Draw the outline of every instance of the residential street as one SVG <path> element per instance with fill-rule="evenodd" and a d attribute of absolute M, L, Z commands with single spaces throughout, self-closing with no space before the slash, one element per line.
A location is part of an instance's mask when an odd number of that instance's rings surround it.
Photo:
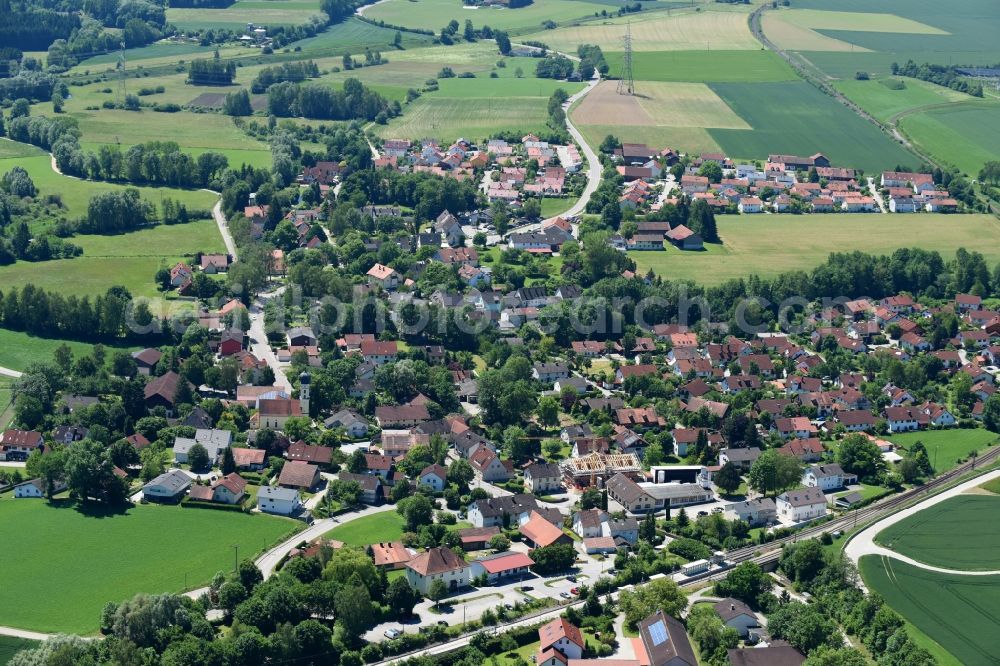
<path fill-rule="evenodd" d="M 600 72 L 595 71 L 594 76 L 584 89 L 570 97 L 563 106 L 566 113 L 566 125 L 568 130 L 573 138 L 581 148 L 587 163 L 587 183 L 578 201 L 569 209 L 560 215 L 565 218 L 577 216 L 584 212 L 587 204 L 600 183 L 602 169 L 597 155 L 585 139 L 582 134 L 571 121 L 569 111 L 570 107 L 589 93 L 601 82 Z M 574 224 L 574 235 L 578 234 Z"/>
<path fill-rule="evenodd" d="M 291 394 L 291 385 L 271 346 L 268 342 L 265 326 L 265 320 L 264 305 L 270 298 L 280 296 L 284 290 L 284 286 L 273 291 L 260 295 L 250 307 L 249 314 L 251 325 L 249 333 L 251 340 L 250 350 L 257 358 L 265 361 L 275 374 L 275 385 Z"/>

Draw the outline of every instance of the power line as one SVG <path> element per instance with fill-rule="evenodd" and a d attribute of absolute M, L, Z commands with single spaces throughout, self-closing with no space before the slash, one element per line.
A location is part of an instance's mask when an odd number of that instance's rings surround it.
<path fill-rule="evenodd" d="M 617 92 L 620 94 L 634 95 L 635 89 L 632 55 L 633 57 L 630 21 L 627 25 L 627 30 L 623 39 L 624 45 L 624 55 L 621 73 L 617 87 Z"/>

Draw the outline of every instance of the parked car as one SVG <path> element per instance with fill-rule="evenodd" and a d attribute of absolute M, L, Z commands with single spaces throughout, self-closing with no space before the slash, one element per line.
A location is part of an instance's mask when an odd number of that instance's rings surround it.
<path fill-rule="evenodd" d="M 577 578 L 575 575 L 571 575 L 567 577 L 568 582 L 569 581 L 575 583 L 577 582 Z"/>
<path fill-rule="evenodd" d="M 512 610 L 514 609 L 514 605 L 510 603 L 505 603 L 504 606 L 507 610 Z"/>
<path fill-rule="evenodd" d="M 565 592 L 561 592 L 560 595 L 561 598 L 566 599 L 570 599 L 571 597 L 571 595 L 569 593 Z"/>
<path fill-rule="evenodd" d="M 721 513 L 725 512 L 723 507 L 716 507 L 712 509 L 712 513 L 715 514 Z"/>
<path fill-rule="evenodd" d="M 384 635 L 386 638 L 393 639 L 399 638 L 403 633 L 400 629 L 391 628 L 384 631 Z"/>
<path fill-rule="evenodd" d="M 521 600 L 523 604 L 528 604 L 532 603 L 533 599 L 527 596 L 523 596 Z"/>
<path fill-rule="evenodd" d="M 703 510 L 704 511 L 699 511 L 697 515 L 700 517 L 709 515 L 708 514 L 708 512 Z"/>
<path fill-rule="evenodd" d="M 574 595 L 578 595 L 579 593 L 579 588 L 577 587 L 573 587 L 570 591 L 571 594 Z"/>

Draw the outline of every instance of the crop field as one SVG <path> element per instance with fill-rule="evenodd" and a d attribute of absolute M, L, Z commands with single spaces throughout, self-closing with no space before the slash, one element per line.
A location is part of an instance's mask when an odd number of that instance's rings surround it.
<path fill-rule="evenodd" d="M 655 51 L 677 51 L 715 49 L 724 50 L 756 50 L 762 47 L 749 31 L 747 14 L 742 5 L 737 5 L 735 10 L 725 11 L 726 5 L 718 5 L 719 9 L 713 8 L 703 11 L 678 10 L 674 12 L 661 12 L 646 14 L 638 19 L 632 16 L 598 19 L 577 25 L 539 32 L 524 38 L 543 42 L 558 51 L 574 53 L 580 44 L 596 44 L 606 51 L 619 51 L 622 47 L 622 39 L 629 23 L 634 52 Z"/>
<path fill-rule="evenodd" d="M 53 353 L 60 345 L 65 344 L 70 347 L 75 357 L 89 355 L 92 350 L 92 345 L 85 343 L 55 338 L 41 338 L 21 332 L 4 329 L 0 329 L 0 366 L 16 370 L 23 370 L 32 363 L 39 362 L 51 362 L 53 358 Z M 109 351 L 114 348 L 128 349 L 132 351 L 133 347 L 123 346 L 105 345 Z M 0 378 L 0 382 L 6 381 L 9 389 L 9 378 Z M 0 403 L 6 404 L 0 395 Z"/>
<path fill-rule="evenodd" d="M 1000 631 L 1000 576 L 971 576 L 943 574 L 918 568 L 890 558 L 866 556 L 859 561 L 859 569 L 868 588 L 880 594 L 889 605 L 938 646 L 938 650 L 918 639 L 919 643 L 930 649 L 941 665 L 960 664 L 966 666 L 984 666 L 996 663 L 996 637 Z"/>
<path fill-rule="evenodd" d="M 812 9 L 796 9 L 779 10 L 782 20 L 790 24 L 814 30 L 833 30 L 887 33 L 898 33 L 928 35 L 941 35 L 948 34 L 946 30 L 908 18 L 891 13 L 874 12 L 869 10 L 856 12 L 843 10 L 831 11 Z M 869 4 L 870 8 L 879 6 Z"/>
<path fill-rule="evenodd" d="M 860 106 L 879 120 L 886 121 L 900 113 L 923 106 L 969 101 L 975 99 L 969 95 L 917 79 L 896 76 L 893 80 L 901 82 L 905 86 L 901 89 L 893 89 L 887 86 L 882 79 L 863 81 L 852 79 L 844 79 L 833 84 L 835 88 Z"/>
<path fill-rule="evenodd" d="M 939 473 L 950 470 L 958 464 L 959 458 L 966 459 L 973 451 L 981 451 L 991 444 L 997 441 L 997 435 L 984 429 L 949 429 L 929 431 L 893 434 L 889 439 L 900 447 L 907 448 L 919 440 L 925 445 L 932 464 Z"/>
<path fill-rule="evenodd" d="M 395 37 L 396 30 L 390 28 L 373 25 L 352 16 L 346 20 L 331 26 L 316 36 L 295 42 L 295 46 L 300 48 L 301 56 L 308 57 L 315 53 L 327 53 L 334 51 L 342 53 L 345 49 L 355 52 L 360 52 L 367 46 L 374 48 L 380 47 L 385 51 L 389 51 Z M 402 32 L 402 45 L 406 48 L 423 45 L 430 45 L 433 41 L 432 37 L 411 32 Z"/>
<path fill-rule="evenodd" d="M 1000 498 L 995 495 L 965 495 L 947 499 L 886 528 L 876 536 L 876 543 L 922 563 L 950 569 L 976 571 L 1000 570 L 1000 532 L 986 527 L 995 523 L 995 515 L 1000 506 Z"/>
<path fill-rule="evenodd" d="M 706 129 L 694 127 L 674 127 L 623 125 L 587 125 L 578 127 L 590 145 L 598 145 L 608 135 L 612 135 L 625 142 L 642 143 L 661 149 L 667 147 L 684 149 L 693 153 L 721 152 L 720 146 Z"/>
<path fill-rule="evenodd" d="M 726 51 L 693 50 L 689 51 L 651 51 L 635 53 L 633 57 L 633 70 L 637 90 L 641 92 L 643 81 L 670 81 L 711 83 L 726 82 L 741 82 L 746 83 L 794 81 L 796 76 L 792 69 L 776 54 L 767 50 L 747 51 Z M 609 66 L 609 74 L 616 77 L 620 75 L 623 56 L 622 51 L 609 51 L 604 53 Z"/>
<path fill-rule="evenodd" d="M 908 137 L 934 155 L 947 162 L 955 165 L 973 177 L 977 175 L 979 170 L 986 161 L 995 160 L 1000 153 L 1000 104 L 993 102 L 969 104 L 914 113 L 901 118 L 899 124 Z"/>
<path fill-rule="evenodd" d="M 50 504 L 43 501 L 11 499 L 0 500 L 0 520 L 7 536 L 0 562 L 0 624 L 48 632 L 96 633 L 102 606 L 109 600 L 121 601 L 138 593 L 176 592 L 207 583 L 216 572 L 232 568 L 236 546 L 241 559 L 251 557 L 302 525 L 296 521 L 268 516 L 164 506 L 138 505 L 118 514 L 77 508 L 69 503 Z"/>
<path fill-rule="evenodd" d="M 479 8 L 465 6 L 453 0 L 389 0 L 363 9 L 364 17 L 377 21 L 383 21 L 387 24 L 438 31 L 452 19 L 458 20 L 461 25 L 468 18 L 477 27 L 487 25 L 517 34 L 539 31 L 544 21 L 550 20 L 558 24 L 594 16 L 602 11 L 612 12 L 624 3 L 613 0 L 537 0 L 527 7 L 512 9 L 483 7 Z M 654 1 L 642 4 L 648 9 L 662 4 Z"/>
<path fill-rule="evenodd" d="M 787 215 L 717 216 L 719 232 L 724 245 L 708 245 L 705 252 L 682 252 L 673 248 L 662 251 L 634 251 L 629 253 L 643 274 L 651 268 L 666 279 L 684 279 L 707 285 L 716 285 L 728 280 L 756 274 L 767 277 L 789 270 L 809 270 L 826 260 L 830 252 L 859 250 L 875 254 L 887 254 L 900 247 L 921 247 L 939 251 L 948 260 L 959 247 L 974 248 L 983 252 L 990 264 L 1000 261 L 1000 221 L 990 215 L 882 214 L 815 214 L 801 216 Z M 943 467 L 946 457 L 942 452 L 937 463 Z M 952 434 L 978 431 L 941 431 Z"/>
<path fill-rule="evenodd" d="M 126 287 L 134 296 L 156 297 L 159 293 L 152 278 L 161 265 L 171 265 L 198 252 L 225 252 L 224 243 L 213 220 L 201 220 L 182 225 L 162 225 L 121 235 L 79 235 L 70 240 L 83 248 L 84 253 L 81 257 L 35 262 L 20 261 L 0 268 L 0 284 L 31 284 L 67 295 L 74 294 L 80 296 L 102 293 L 112 286 L 119 285 Z"/>
<path fill-rule="evenodd" d="M 322 15 L 319 0 L 238 0 L 227 8 L 176 8 L 167 10 L 167 20 L 182 31 L 210 29 L 227 29 L 243 32 L 248 22 L 260 25 L 298 25 L 307 23 L 311 17 Z"/>
<path fill-rule="evenodd" d="M 827 52 L 862 52 L 870 50 L 845 41 L 826 36 L 808 27 L 800 25 L 788 20 L 790 12 L 780 11 L 767 11 L 762 16 L 762 28 L 766 36 L 781 49 L 796 51 Z"/>
<path fill-rule="evenodd" d="M 737 114 L 751 125 L 752 130 L 709 129 L 710 133 L 729 156 L 760 159 L 774 153 L 805 155 L 822 152 L 836 165 L 875 171 L 892 168 L 896 165 L 917 165 L 917 158 L 847 108 L 804 81 L 747 84 L 733 83 L 712 84 L 712 88 Z"/>
<path fill-rule="evenodd" d="M 325 538 L 338 540 L 347 545 L 358 546 L 364 546 L 374 543 L 388 542 L 401 539 L 404 525 L 404 519 L 394 511 L 384 511 L 353 520 L 348 523 L 335 528 L 325 534 Z"/>

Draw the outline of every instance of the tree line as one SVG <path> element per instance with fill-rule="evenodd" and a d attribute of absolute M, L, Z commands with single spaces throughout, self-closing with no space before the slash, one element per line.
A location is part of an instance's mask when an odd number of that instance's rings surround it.
<path fill-rule="evenodd" d="M 28 283 L 19 289 L 16 285 L 0 292 L 0 327 L 11 330 L 28 332 L 40 336 L 55 337 L 89 342 L 115 340 L 128 337 L 127 312 L 132 295 L 123 287 L 112 287 L 104 294 L 91 297 L 65 296 L 57 292 L 50 292 Z"/>
<path fill-rule="evenodd" d="M 904 65 L 894 62 L 891 66 L 892 75 L 906 76 L 930 82 L 978 97 L 983 97 L 982 84 L 971 80 L 959 73 L 956 66 L 946 66 L 927 63 L 919 65 L 912 60 L 908 60 Z"/>
<path fill-rule="evenodd" d="M 207 85 L 212 86 L 231 85 L 235 77 L 236 67 L 234 61 L 222 61 L 217 55 L 211 59 L 195 59 L 190 62 L 187 82 L 193 85 Z"/>
<path fill-rule="evenodd" d="M 253 80 L 251 86 L 251 92 L 258 94 L 263 93 L 273 84 L 286 81 L 301 82 L 311 78 L 319 77 L 319 69 L 313 60 L 282 63 L 272 67 L 264 67 Z"/>
<path fill-rule="evenodd" d="M 298 84 L 286 81 L 274 84 L 268 90 L 268 112 L 277 117 L 301 117 L 324 120 L 349 120 L 358 119 L 383 122 L 399 114 L 401 110 L 398 102 L 391 102 L 356 79 L 350 78 L 345 80 L 343 88 L 338 91 L 323 85 L 313 84 Z"/>

